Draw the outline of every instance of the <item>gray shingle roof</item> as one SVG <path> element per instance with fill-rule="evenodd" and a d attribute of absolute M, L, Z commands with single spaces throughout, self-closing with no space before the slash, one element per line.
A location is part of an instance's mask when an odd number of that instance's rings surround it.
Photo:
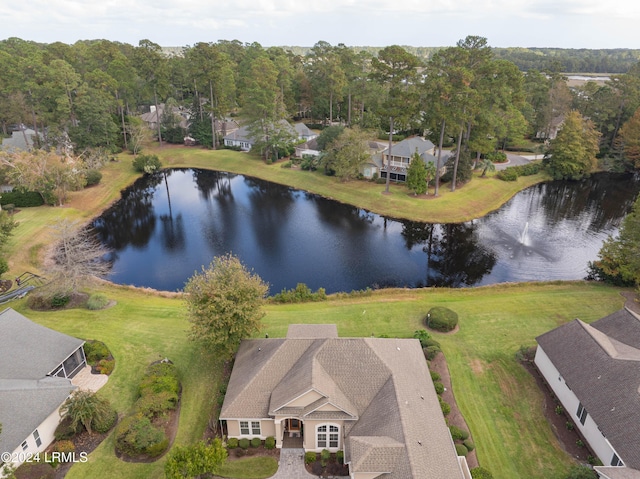
<path fill-rule="evenodd" d="M 0 452 L 13 451 L 26 438 L 53 412 L 61 405 L 75 387 L 67 378 L 46 377 L 85 342 L 34 323 L 9 307 L 0 313 L 0 337 L 5 338 L 0 344 L 0 423 L 4 424 L 0 437 Z"/>
<path fill-rule="evenodd" d="M 420 156 L 433 149 L 435 145 L 432 142 L 421 137 L 411 137 L 405 139 L 398 143 L 392 146 L 391 154 L 395 157 L 411 158 L 412 155 L 417 151 Z M 386 157 L 388 153 L 388 146 L 383 153 Z"/>
<path fill-rule="evenodd" d="M 625 465 L 634 469 L 640 469 L 640 320 L 624 309 L 588 325 L 577 319 L 536 338 L 539 344 L 619 455 Z"/>
<path fill-rule="evenodd" d="M 84 341 L 58 332 L 37 324 L 10 308 L 0 312 L 0 337 L 12 339 L 8 341 L 2 341 L 0 348 L 0 379 L 40 379 L 48 374 L 82 345 Z"/>
<path fill-rule="evenodd" d="M 68 379 L 56 377 L 48 377 L 38 380 L 14 380 L 0 379 L 0 423 L 4 424 L 0 437 L 0 451 L 11 452 L 23 442 L 46 418 L 60 406 L 75 388 Z"/>
<path fill-rule="evenodd" d="M 347 437 L 345 454 L 355 471 L 359 467 L 372 471 L 377 467 L 393 467 L 387 479 L 430 478 L 446 479 L 463 477 L 449 432 L 446 426 L 419 342 L 413 339 L 336 338 L 316 339 L 289 337 L 285 340 L 268 339 L 243 341 L 238 352 L 220 417 L 224 419 L 264 418 L 283 406 L 279 412 L 296 413 L 304 420 L 302 407 L 288 409 L 287 403 L 309 391 L 317 391 L 333 404 L 356 417 L 344 424 Z M 336 417 L 337 412 L 315 411 L 310 414 L 323 419 Z M 294 327 L 292 335 L 300 334 L 298 327 Z M 378 438 L 387 438 L 386 447 L 383 440 Z"/>

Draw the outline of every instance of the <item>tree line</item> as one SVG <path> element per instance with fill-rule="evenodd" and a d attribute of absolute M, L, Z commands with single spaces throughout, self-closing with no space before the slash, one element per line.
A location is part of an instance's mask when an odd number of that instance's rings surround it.
<path fill-rule="evenodd" d="M 182 143 L 186 134 L 210 149 L 220 147 L 225 131 L 225 119 L 238 115 L 258 141 L 254 146 L 267 160 L 285 155 L 292 138 L 281 120 L 300 119 L 320 127 L 338 124 L 383 136 L 396 133 L 424 135 L 441 149 L 447 145 L 454 150 L 448 174 L 453 186 L 469 179 L 471 166 L 495 151 L 524 145 L 523 138 L 546 139 L 573 112 L 581 117 L 569 125 L 588 125 L 596 133 L 586 139 L 609 166 L 622 169 L 636 167 L 625 155 L 625 144 L 633 143 L 620 137 L 636 130 L 624 127 L 640 105 L 640 64 L 636 63 L 625 73 L 613 76 L 604 84 L 591 82 L 572 90 L 554 67 L 522 73 L 514 62 L 500 57 L 483 37 L 469 36 L 451 47 L 429 50 L 427 59 L 397 45 L 378 49 L 375 55 L 365 48 L 357 49 L 319 41 L 303 55 L 281 47 L 264 48 L 258 43 L 244 44 L 234 39 L 183 47 L 180 54 L 167 55 L 159 45 L 142 39 L 137 46 L 104 40 L 80 41 L 72 45 L 62 43 L 42 44 L 11 37 L 0 42 L 0 125 L 5 136 L 21 124 L 35 129 L 35 148 L 55 149 L 64 165 L 74 164 L 72 171 L 83 170 L 77 162 L 64 159 L 81 157 L 100 164 L 108 154 L 127 149 L 137 154 L 144 128 L 139 113 L 152 108 L 163 113 L 154 126 L 157 141 Z M 5 176 L 32 189 L 37 183 L 35 176 L 18 167 L 20 162 L 4 156 Z M 48 195 L 63 197 L 67 188 L 79 187 L 70 180 L 49 187 Z M 557 176 L 577 177 L 585 172 L 578 168 L 559 168 Z M 61 179 L 69 172 L 58 169 L 50 175 Z M 438 163 L 434 179 L 437 195 L 440 167 Z M 362 158 L 360 150 L 349 155 Z M 582 145 L 580 135 L 573 140 Z M 556 159 L 562 155 L 556 147 Z"/>

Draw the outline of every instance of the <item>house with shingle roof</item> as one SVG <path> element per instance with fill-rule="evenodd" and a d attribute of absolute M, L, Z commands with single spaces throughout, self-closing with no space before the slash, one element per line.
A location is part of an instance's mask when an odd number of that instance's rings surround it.
<path fill-rule="evenodd" d="M 257 140 L 249 130 L 248 125 L 245 125 L 223 137 L 224 145 L 230 147 L 238 147 L 243 151 L 250 151 L 254 144 Z M 296 128 L 287 121 L 283 119 L 276 122 L 274 130 L 279 130 L 283 132 L 293 140 L 297 139 L 301 140 L 302 138 Z"/>
<path fill-rule="evenodd" d="M 55 331 L 35 323 L 9 307 L 0 313 L 0 337 L 4 338 L 0 343 L 0 422 L 2 426 L 0 437 L 0 452 L 13 452 L 13 458 L 44 451 L 54 439 L 54 432 L 60 421 L 59 408 L 76 387 L 70 381 L 86 364 L 83 348 L 84 341 Z M 12 465 L 17 466 L 23 461 L 14 461 Z"/>
<path fill-rule="evenodd" d="M 640 317 L 625 308 L 590 324 L 576 319 L 536 338 L 538 345 L 535 357 L 536 365 L 590 447 L 604 465 L 594 467 L 600 478 L 607 479 L 640 479 Z"/>
<path fill-rule="evenodd" d="M 391 147 L 391 153 L 388 147 L 379 155 L 378 159 L 381 178 L 386 178 L 390 173 L 390 181 L 405 182 L 407 177 L 407 170 L 415 153 L 417 153 L 421 159 L 426 164 L 430 163 L 437 164 L 436 149 L 435 145 L 430 141 L 424 138 L 418 136 L 414 136 L 405 139 Z M 444 158 L 440 158 L 443 166 L 448 155 L 443 153 Z M 442 165 L 443 172 L 446 171 Z"/>
<path fill-rule="evenodd" d="M 352 479 L 471 478 L 465 458 L 458 457 L 441 409 L 420 344 L 416 339 L 340 338 L 335 325 L 290 325 L 286 338 L 244 340 L 239 348 L 219 418 L 226 426 L 228 436 L 234 438 L 275 437 L 277 447 L 301 447 L 306 451 L 320 452 L 324 449 L 334 452 L 342 449 Z"/>

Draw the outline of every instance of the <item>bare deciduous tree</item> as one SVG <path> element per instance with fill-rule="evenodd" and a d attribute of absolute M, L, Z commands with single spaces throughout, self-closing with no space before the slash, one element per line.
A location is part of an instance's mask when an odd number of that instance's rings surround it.
<path fill-rule="evenodd" d="M 110 270 L 110 264 L 103 258 L 109 251 L 98 242 L 90 228 L 80 227 L 79 223 L 67 220 L 63 220 L 53 227 L 57 241 L 53 255 L 53 260 L 47 268 L 47 273 L 55 285 L 56 289 L 71 293 L 77 292 L 81 288 L 99 277 L 105 276 Z"/>

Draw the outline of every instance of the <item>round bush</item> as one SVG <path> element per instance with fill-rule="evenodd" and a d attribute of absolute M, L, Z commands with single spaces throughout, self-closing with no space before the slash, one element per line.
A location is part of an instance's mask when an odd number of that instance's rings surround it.
<path fill-rule="evenodd" d="M 444 307 L 434 307 L 429 311 L 425 320 L 426 327 L 442 332 L 448 332 L 453 330 L 458 325 L 458 315 L 453 311 Z"/>
<path fill-rule="evenodd" d="M 111 360 L 103 359 L 98 362 L 98 364 L 97 369 L 100 374 L 110 375 L 112 373 L 115 366 L 115 360 Z"/>
<path fill-rule="evenodd" d="M 449 427 L 452 438 L 455 441 L 463 441 L 469 438 L 469 433 L 466 431 L 453 425 L 449 426 Z"/>
<path fill-rule="evenodd" d="M 85 172 L 86 185 L 87 187 L 96 185 L 101 181 L 102 177 L 102 176 L 101 172 L 96 169 L 90 169 Z"/>
<path fill-rule="evenodd" d="M 315 452 L 314 452 L 309 451 L 305 453 L 305 464 L 310 464 L 316 462 L 317 456 Z"/>
<path fill-rule="evenodd" d="M 265 446 L 265 448 L 270 450 L 275 448 L 276 444 L 276 441 L 274 437 L 270 436 L 266 438 L 264 446 Z"/>
<path fill-rule="evenodd" d="M 470 470 L 472 479 L 493 479 L 493 477 L 492 473 L 488 470 L 482 467 L 477 467 Z"/>
<path fill-rule="evenodd" d="M 68 453 L 75 452 L 76 448 L 73 442 L 69 440 L 60 440 L 55 443 L 53 447 L 53 450 L 57 452 Z"/>
<path fill-rule="evenodd" d="M 437 381 L 433 383 L 435 384 L 434 385 L 436 393 L 439 395 L 443 394 L 444 390 L 444 386 L 441 382 Z"/>
<path fill-rule="evenodd" d="M 340 450 L 339 449 L 336 453 L 336 459 L 339 464 L 343 464 L 344 462 L 344 451 Z"/>
<path fill-rule="evenodd" d="M 456 452 L 458 456 L 467 456 L 468 452 L 467 448 L 462 444 L 455 444 L 455 446 Z"/>
<path fill-rule="evenodd" d="M 439 402 L 444 416 L 446 416 L 451 413 L 451 408 L 449 404 L 446 401 L 442 400 L 441 396 L 438 396 Z"/>
<path fill-rule="evenodd" d="M 245 438 L 241 438 L 238 442 L 238 444 L 240 448 L 245 450 L 249 448 L 250 443 L 249 439 Z"/>
<path fill-rule="evenodd" d="M 93 431 L 100 433 L 105 433 L 109 431 L 116 423 L 118 418 L 118 414 L 115 409 L 111 409 L 110 413 L 105 415 L 104 417 L 97 417 L 92 420 L 91 426 Z"/>
<path fill-rule="evenodd" d="M 87 308 L 90 310 L 100 310 L 106 307 L 109 302 L 108 298 L 102 294 L 92 294 L 89 298 L 87 302 Z"/>
<path fill-rule="evenodd" d="M 255 437 L 251 439 L 250 444 L 252 448 L 257 448 L 261 445 L 261 441 L 260 438 L 256 437 Z"/>
<path fill-rule="evenodd" d="M 95 340 L 90 340 L 85 342 L 84 347 L 85 356 L 88 363 L 93 364 L 98 364 L 101 360 L 106 359 L 111 355 L 109 350 L 103 342 Z"/>
<path fill-rule="evenodd" d="M 463 441 L 463 445 L 466 447 L 469 452 L 473 451 L 475 448 L 475 444 L 469 439 L 467 439 Z"/>
<path fill-rule="evenodd" d="M 430 373 L 432 381 L 438 381 L 441 379 L 441 375 L 438 373 L 434 371 L 431 371 Z"/>

